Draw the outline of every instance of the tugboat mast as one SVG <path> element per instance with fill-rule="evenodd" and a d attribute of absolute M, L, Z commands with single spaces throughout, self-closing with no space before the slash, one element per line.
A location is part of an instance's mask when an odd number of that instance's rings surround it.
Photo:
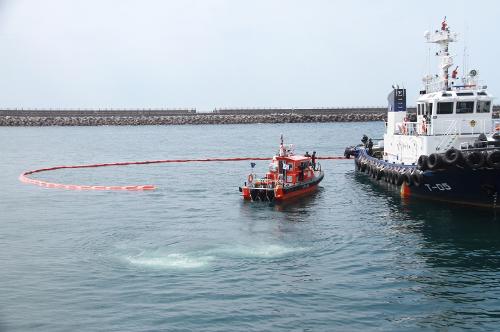
<path fill-rule="evenodd" d="M 457 42 L 457 34 L 451 32 L 447 23 L 445 17 L 441 25 L 441 30 L 436 30 L 432 33 L 427 31 L 424 36 L 429 43 L 435 43 L 440 46 L 440 50 L 436 54 L 440 59 L 439 67 L 441 75 L 436 80 L 428 75 L 424 80 L 426 91 L 429 92 L 443 90 L 445 91 L 450 89 L 449 82 L 449 69 L 453 64 L 453 57 L 449 53 L 449 42 Z"/>

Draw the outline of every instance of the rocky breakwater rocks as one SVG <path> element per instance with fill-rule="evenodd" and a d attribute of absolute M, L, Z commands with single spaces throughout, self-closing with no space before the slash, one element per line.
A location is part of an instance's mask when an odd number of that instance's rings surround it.
<path fill-rule="evenodd" d="M 121 125 L 129 126 L 146 125 L 195 125 L 218 124 L 241 124 L 264 123 L 305 123 L 328 122 L 350 122 L 373 121 L 384 121 L 386 114 L 378 113 L 370 113 L 358 114 L 354 113 L 346 114 L 295 114 L 291 113 L 279 114 L 227 114 L 200 113 L 191 115 L 142 116 L 54 116 L 0 116 L 0 126 L 97 126 L 108 125 L 112 126 Z"/>

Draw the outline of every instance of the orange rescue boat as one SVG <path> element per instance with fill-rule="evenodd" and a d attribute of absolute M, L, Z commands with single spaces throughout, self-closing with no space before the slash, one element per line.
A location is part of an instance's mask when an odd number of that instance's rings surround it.
<path fill-rule="evenodd" d="M 263 178 L 258 178 L 253 171 L 255 163 L 251 163 L 252 171 L 248 176 L 247 181 L 239 190 L 245 200 L 258 201 L 281 201 L 310 193 L 316 190 L 319 184 L 325 176 L 321 169 L 321 165 L 317 162 L 315 152 L 310 156 L 307 152 L 305 156 L 295 155 L 293 151 L 293 145 L 283 145 L 283 136 L 281 136 L 281 142 L 279 152 L 272 160 L 269 166 L 269 170 Z"/>

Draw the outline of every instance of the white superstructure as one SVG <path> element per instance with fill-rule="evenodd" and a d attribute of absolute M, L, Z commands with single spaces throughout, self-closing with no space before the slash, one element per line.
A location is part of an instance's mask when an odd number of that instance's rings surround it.
<path fill-rule="evenodd" d="M 453 58 L 449 52 L 449 43 L 457 41 L 457 35 L 451 32 L 445 18 L 440 30 L 425 33 L 426 42 L 439 44 L 439 51 L 435 54 L 439 59 L 439 75 L 424 77 L 424 90 L 420 91 L 420 96 L 417 100 L 417 122 L 409 122 L 406 110 L 406 91 L 402 89 L 394 89 L 389 98 L 388 118 L 384 138 L 384 160 L 392 163 L 416 164 L 420 155 L 427 155 L 444 152 L 450 148 L 463 149 L 470 147 L 481 133 L 488 135 L 500 130 L 500 121 L 492 121 L 492 96 L 486 91 L 487 87 L 479 82 L 477 70 L 472 70 L 459 79 L 457 66 L 450 75 L 449 71 L 453 66 Z"/>

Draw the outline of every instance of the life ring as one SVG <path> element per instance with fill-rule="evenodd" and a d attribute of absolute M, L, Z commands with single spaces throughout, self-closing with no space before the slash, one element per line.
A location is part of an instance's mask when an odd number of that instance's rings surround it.
<path fill-rule="evenodd" d="M 422 119 L 422 125 L 421 130 L 423 134 L 427 134 L 427 128 L 425 119 Z"/>
<path fill-rule="evenodd" d="M 252 183 L 254 178 L 252 174 L 249 174 L 247 179 L 249 183 Z"/>

